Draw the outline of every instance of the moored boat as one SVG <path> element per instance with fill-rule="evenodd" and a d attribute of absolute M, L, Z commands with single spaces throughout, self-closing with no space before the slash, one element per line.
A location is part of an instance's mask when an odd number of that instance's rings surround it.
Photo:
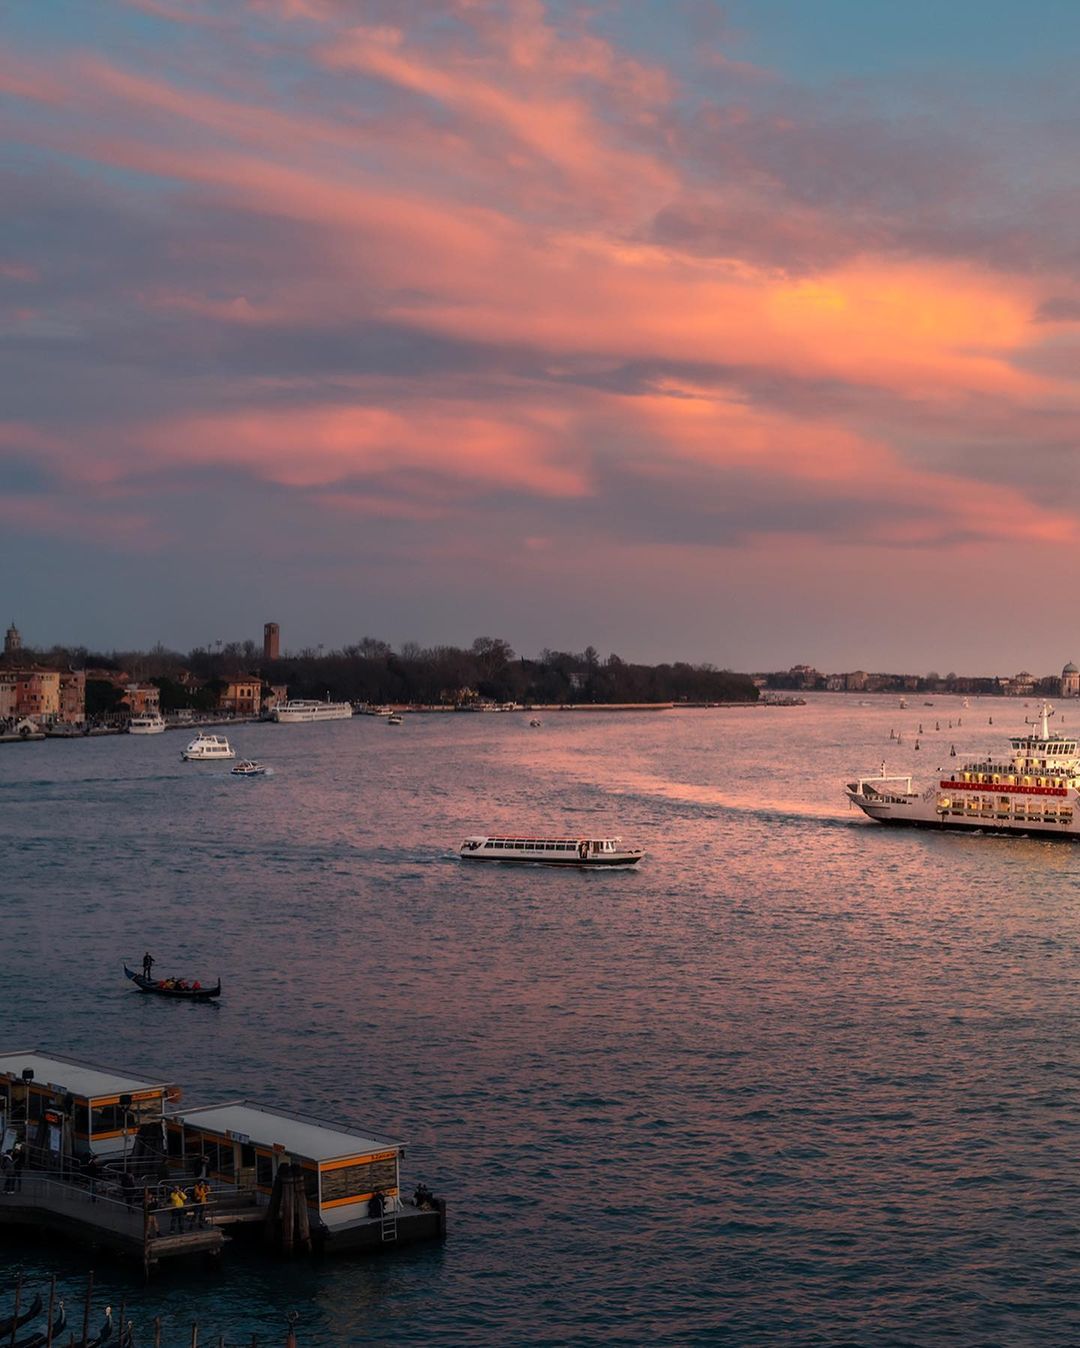
<path fill-rule="evenodd" d="M 333 703 L 328 700 L 324 702 L 304 699 L 294 699 L 278 705 L 273 712 L 273 719 L 279 723 L 303 723 L 351 718 L 353 714 L 352 705 L 348 702 Z"/>
<path fill-rule="evenodd" d="M 144 713 L 132 716 L 128 726 L 128 733 L 135 735 L 150 735 L 162 733 L 166 730 L 166 723 L 163 717 L 158 713 Z"/>
<path fill-rule="evenodd" d="M 146 993 L 192 1001 L 209 1001 L 221 995 L 221 983 L 220 978 L 215 986 L 203 986 L 195 982 L 191 983 L 173 978 L 162 980 L 150 979 L 132 970 L 124 964 L 125 975 L 138 986 L 140 990 Z"/>
<path fill-rule="evenodd" d="M 884 763 L 879 774 L 847 783 L 845 795 L 876 822 L 959 830 L 1032 835 L 1080 840 L 1080 757 L 1077 739 L 1050 733 L 1049 718 L 1054 714 L 1046 703 L 1028 733 L 1010 738 L 1011 754 L 965 762 L 961 768 L 939 769 L 937 780 L 918 790 L 911 776 L 887 776 Z"/>
<path fill-rule="evenodd" d="M 28 1308 L 17 1315 L 13 1315 L 0 1321 L 0 1336 L 9 1335 L 15 1330 L 21 1327 L 39 1315 L 44 1307 L 44 1303 L 41 1294 L 37 1292 Z"/>
<path fill-rule="evenodd" d="M 542 837 L 520 834 L 493 836 L 482 835 L 465 838 L 458 852 L 462 859 L 579 866 L 628 866 L 638 863 L 644 855 L 643 849 L 624 847 L 621 837 Z"/>
<path fill-rule="evenodd" d="M 188 745 L 181 754 L 182 761 L 198 761 L 229 760 L 236 757 L 235 751 L 230 747 L 227 737 L 207 734 L 200 732 Z"/>

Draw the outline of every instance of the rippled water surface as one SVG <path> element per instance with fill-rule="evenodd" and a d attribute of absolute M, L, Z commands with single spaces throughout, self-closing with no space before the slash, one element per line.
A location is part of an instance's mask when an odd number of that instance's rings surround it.
<path fill-rule="evenodd" d="M 115 1265 L 97 1271 L 104 1295 L 127 1298 L 139 1327 L 159 1312 L 177 1344 L 197 1317 L 205 1337 L 280 1342 L 284 1311 L 298 1311 L 300 1344 L 1064 1344 L 1080 1340 L 1077 1040 L 1080 857 L 1071 845 L 883 829 L 846 808 L 843 780 L 881 766 L 931 775 L 949 752 L 997 748 L 1033 709 L 999 701 L 898 708 L 896 699 L 819 698 L 804 708 L 545 715 L 538 731 L 521 715 L 408 717 L 399 729 L 372 718 L 310 726 L 241 726 L 231 737 L 241 753 L 273 764 L 274 777 L 240 781 L 220 765 L 181 765 L 181 735 L 0 746 L 1 1044 L 48 1049 L 184 1084 L 186 1099 L 250 1097 L 381 1130 L 409 1142 L 405 1185 L 422 1178 L 450 1200 L 450 1239 L 370 1259 L 287 1265 L 230 1257 L 219 1275 L 165 1270 L 147 1289 Z M 455 848 L 467 832 L 486 831 L 617 832 L 649 849 L 638 870 L 595 873 L 460 864 Z M 219 1007 L 175 1005 L 129 992 L 120 966 L 150 948 L 169 966 L 225 981 Z M 76 1297 L 85 1256 L 5 1244 L 6 1262 L 56 1269 Z"/>

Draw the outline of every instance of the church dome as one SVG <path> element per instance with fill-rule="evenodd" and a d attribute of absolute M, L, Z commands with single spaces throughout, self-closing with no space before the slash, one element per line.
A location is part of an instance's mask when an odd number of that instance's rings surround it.
<path fill-rule="evenodd" d="M 1077 666 L 1074 663 L 1070 662 L 1063 667 L 1062 676 L 1073 675 L 1080 673 Z"/>

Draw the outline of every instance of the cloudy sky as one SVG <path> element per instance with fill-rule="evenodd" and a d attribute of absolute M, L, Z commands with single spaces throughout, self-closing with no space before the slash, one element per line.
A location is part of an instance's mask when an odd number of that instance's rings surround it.
<path fill-rule="evenodd" d="M 733 666 L 1047 672 L 1080 655 L 1080 495 L 1076 462 L 1080 403 L 1080 85 L 1080 7 L 1070 0 L 545 0 L 0 0 L 0 561 L 6 610 L 32 642 L 187 645 L 254 636 L 273 618 L 290 648 L 376 636 L 431 644 L 499 634 L 523 653 L 592 645 L 630 659 L 686 658 Z"/>

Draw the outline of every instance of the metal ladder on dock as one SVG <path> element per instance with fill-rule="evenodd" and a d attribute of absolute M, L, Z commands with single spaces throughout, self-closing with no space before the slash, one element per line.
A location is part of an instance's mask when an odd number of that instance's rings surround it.
<path fill-rule="evenodd" d="M 396 1242 L 398 1233 L 396 1212 L 392 1211 L 383 1213 L 381 1223 L 381 1239 L 383 1243 Z"/>

